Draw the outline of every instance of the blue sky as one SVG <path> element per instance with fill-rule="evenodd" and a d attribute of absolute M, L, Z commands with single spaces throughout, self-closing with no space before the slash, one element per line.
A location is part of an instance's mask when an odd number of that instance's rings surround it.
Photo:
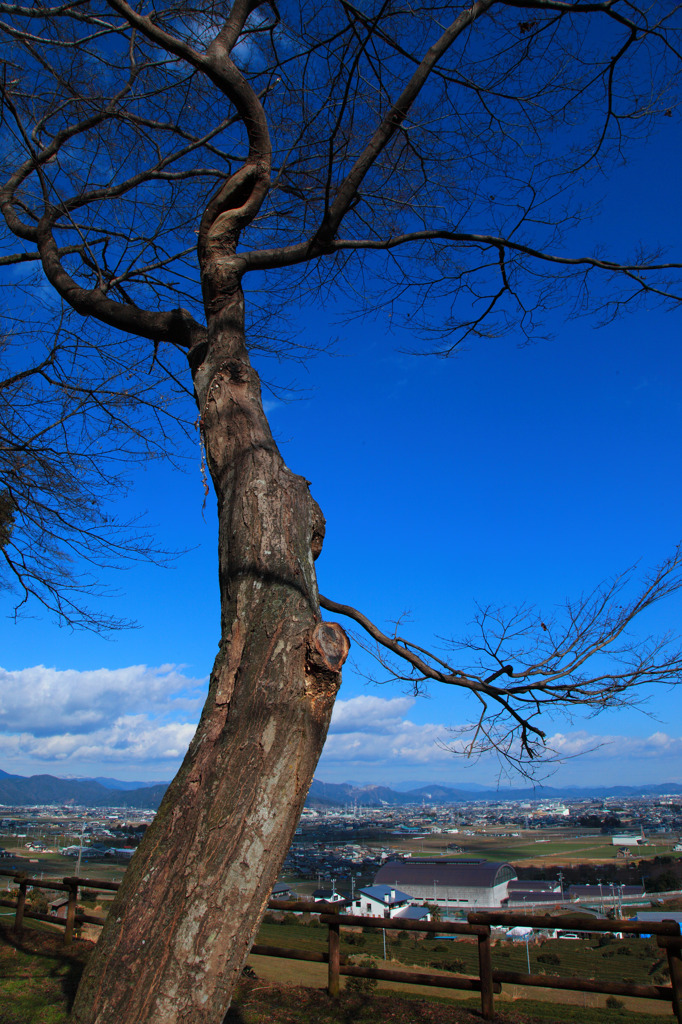
<path fill-rule="evenodd" d="M 317 566 L 322 593 L 360 608 L 381 625 L 409 611 L 411 636 L 418 642 L 465 633 L 476 602 L 515 605 L 526 601 L 548 608 L 634 563 L 647 567 L 663 559 L 681 539 L 681 313 L 639 312 L 598 331 L 590 320 L 554 320 L 555 339 L 520 348 L 513 337 L 480 341 L 447 362 L 399 354 L 410 341 L 380 320 L 344 324 L 334 310 L 299 309 L 300 332 L 311 338 L 337 337 L 336 355 L 321 355 L 305 367 L 265 366 L 265 372 L 299 380 L 306 397 L 288 404 L 269 400 L 270 419 L 288 465 L 306 477 L 327 518 L 327 539 Z M 108 775 L 124 779 L 167 779 L 177 767 L 193 732 L 218 640 L 215 517 L 210 498 L 204 513 L 198 448 L 185 475 L 157 463 L 140 472 L 122 511 L 127 515 L 146 509 L 163 546 L 189 549 L 169 570 L 141 565 L 102 577 L 120 592 L 108 604 L 110 612 L 135 618 L 140 628 L 107 639 L 57 628 L 34 609 L 35 618 L 0 619 L 0 768 L 21 774 Z M 396 687 L 368 685 L 362 676 L 363 659 L 352 650 L 329 739 L 317 775 L 326 781 L 496 783 L 499 771 L 494 760 L 467 761 L 445 749 L 454 729 L 473 712 L 464 694 L 435 686 L 428 698 L 413 698 Z M 557 718 L 546 723 L 555 746 L 567 755 L 598 749 L 565 762 L 552 781 L 582 785 L 682 781 L 682 701 L 679 691 L 663 688 L 649 695 L 648 714 L 627 710 L 571 722 Z M 616 250 L 643 235 L 674 245 L 682 234 L 679 205 L 671 205 L 679 163 L 671 131 L 613 177 L 602 217 L 584 229 L 584 240 L 612 237 Z M 649 612 L 642 631 L 680 630 L 680 597 Z"/>

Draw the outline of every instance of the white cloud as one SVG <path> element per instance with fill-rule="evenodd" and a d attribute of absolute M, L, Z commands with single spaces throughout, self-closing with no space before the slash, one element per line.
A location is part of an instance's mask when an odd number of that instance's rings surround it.
<path fill-rule="evenodd" d="M 330 734 L 352 733 L 356 731 L 378 733 L 393 733 L 400 729 L 404 722 L 405 717 L 415 702 L 415 698 L 405 697 L 387 699 L 369 695 L 363 695 L 347 700 L 336 700 L 330 727 Z"/>
<path fill-rule="evenodd" d="M 621 759 L 645 759 L 665 757 L 682 757 L 682 737 L 675 737 L 661 731 L 657 731 L 648 736 L 638 737 L 619 735 L 598 735 L 583 730 L 565 734 L 560 732 L 548 737 L 548 745 L 564 757 L 582 756 L 609 760 L 616 758 Z"/>
<path fill-rule="evenodd" d="M 324 767 L 336 763 L 348 765 L 349 761 L 361 765 L 381 764 L 410 765 L 434 764 L 452 760 L 452 754 L 441 745 L 451 739 L 447 729 L 441 724 L 418 725 L 405 717 L 416 702 L 413 697 L 385 698 L 363 695 L 345 701 L 340 700 L 336 702 L 329 734 L 320 763 Z"/>
<path fill-rule="evenodd" d="M 16 671 L 0 670 L 0 732 L 25 733 L 38 737 L 93 733 L 109 725 L 123 713 L 161 716 L 171 713 L 176 717 L 185 714 L 197 715 L 203 699 L 206 682 L 184 676 L 180 670 L 181 666 L 167 665 L 152 667 L 141 665 L 112 670 L 103 668 L 89 671 L 58 670 L 41 665 Z"/>
<path fill-rule="evenodd" d="M 124 716 L 117 719 L 108 727 L 86 734 L 65 733 L 42 739 L 26 732 L 3 738 L 4 759 L 9 762 L 19 761 L 31 761 L 56 768 L 69 764 L 118 764 L 127 766 L 132 762 L 141 765 L 160 762 L 179 762 L 185 754 L 196 728 L 196 723 L 173 723 L 159 725 L 149 721 L 145 716 Z"/>
<path fill-rule="evenodd" d="M 146 666 L 142 665 L 113 670 L 64 671 L 38 666 L 17 671 L 0 670 L 0 732 L 3 769 L 24 774 L 45 771 L 57 774 L 100 774 L 106 769 L 122 776 L 143 777 L 147 767 L 155 777 L 169 777 L 177 769 L 194 733 L 207 682 L 185 676 L 180 665 Z M 452 782 L 452 774 L 473 771 L 477 782 L 492 783 L 498 771 L 495 760 L 487 756 L 476 763 L 455 755 L 466 747 L 453 722 L 417 723 L 409 719 L 417 699 L 407 696 L 387 697 L 365 694 L 337 702 L 319 769 L 345 779 L 349 774 L 368 782 L 406 776 L 412 769 L 420 778 Z M 599 734 L 586 730 L 577 730 L 548 736 L 548 745 L 567 760 L 560 779 L 569 774 L 577 784 L 589 785 L 598 769 L 600 781 L 609 784 L 659 780 L 660 773 L 677 774 L 682 755 L 682 738 L 658 730 L 644 737 Z M 621 769 L 626 760 L 631 767 L 626 778 Z"/>
<path fill-rule="evenodd" d="M 118 669 L 60 670 L 38 666 L 17 671 L 0 670 L 0 730 L 3 768 L 21 774 L 39 771 L 99 773 L 105 766 L 140 771 L 150 765 L 167 776 L 176 770 L 193 736 L 206 689 L 206 681 L 184 676 L 180 666 L 168 664 L 155 667 L 140 665 Z"/>

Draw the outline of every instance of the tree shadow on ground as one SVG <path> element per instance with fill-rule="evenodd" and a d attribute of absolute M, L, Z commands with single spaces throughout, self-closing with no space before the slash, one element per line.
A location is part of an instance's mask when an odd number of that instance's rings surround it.
<path fill-rule="evenodd" d="M 62 934 L 42 932 L 26 928 L 21 936 L 17 936 L 10 925 L 0 924 L 0 943 L 17 951 L 43 961 L 49 961 L 51 965 L 43 974 L 45 978 L 58 983 L 63 993 L 66 1009 L 70 1011 L 88 955 L 94 944 L 87 941 L 76 941 L 68 946 L 63 945 Z M 11 1013 L 11 1008 L 3 1007 L 3 1014 Z M 4 1019 L 0 1016 L 0 1024 L 4 1024 Z"/>

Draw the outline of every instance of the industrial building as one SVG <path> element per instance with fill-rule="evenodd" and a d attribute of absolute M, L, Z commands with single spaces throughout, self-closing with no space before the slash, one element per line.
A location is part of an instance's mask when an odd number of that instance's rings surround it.
<path fill-rule="evenodd" d="M 384 885 L 402 889 L 411 894 L 416 901 L 435 904 L 445 910 L 470 910 L 488 908 L 499 908 L 508 895 L 508 883 L 518 877 L 511 863 L 490 861 L 478 860 L 411 859 L 387 861 L 379 870 L 374 879 L 374 885 Z"/>

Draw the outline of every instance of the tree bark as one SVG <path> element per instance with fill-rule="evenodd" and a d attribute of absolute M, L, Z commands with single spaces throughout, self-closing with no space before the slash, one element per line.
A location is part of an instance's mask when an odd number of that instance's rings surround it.
<path fill-rule="evenodd" d="M 207 700 L 191 747 L 128 869 L 79 988 L 72 1013 L 76 1024 L 215 1024 L 221 1023 L 293 834 L 324 742 L 349 643 L 340 625 L 321 622 L 313 558 L 324 537 L 324 519 L 303 478 L 292 474 L 281 459 L 263 411 L 258 377 L 249 360 L 244 342 L 241 287 L 234 286 L 208 321 L 208 343 L 189 352 L 208 463 L 218 499 L 222 633 Z"/>

